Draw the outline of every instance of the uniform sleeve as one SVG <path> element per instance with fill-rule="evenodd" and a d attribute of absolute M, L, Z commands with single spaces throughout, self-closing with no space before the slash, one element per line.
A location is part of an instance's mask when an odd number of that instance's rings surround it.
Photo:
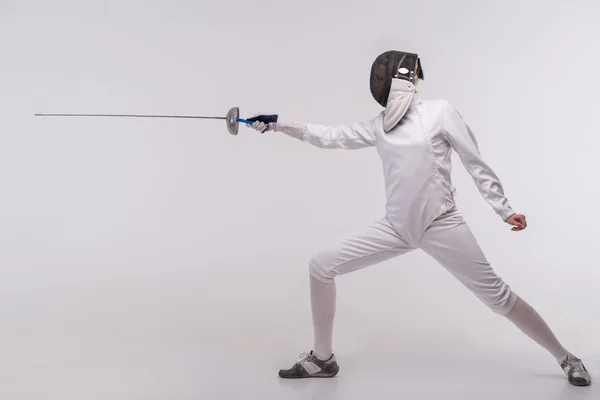
<path fill-rule="evenodd" d="M 309 123 L 293 122 L 277 122 L 275 130 L 320 148 L 327 149 L 358 149 L 375 146 L 376 142 L 375 117 L 374 119 L 362 122 L 334 127 Z"/>
<path fill-rule="evenodd" d="M 498 177 L 481 156 L 475 136 L 462 117 L 450 104 L 446 104 L 444 109 L 443 128 L 446 139 L 459 156 L 463 164 L 474 181 L 479 191 L 485 200 L 492 206 L 494 210 L 504 221 L 514 213 L 504 193 L 504 190 Z"/>

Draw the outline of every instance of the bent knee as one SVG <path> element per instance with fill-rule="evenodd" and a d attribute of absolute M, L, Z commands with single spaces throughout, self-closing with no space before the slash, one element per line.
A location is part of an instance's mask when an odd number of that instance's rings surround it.
<path fill-rule="evenodd" d="M 309 262 L 309 272 L 312 277 L 319 281 L 323 283 L 332 283 L 337 275 L 333 266 L 326 252 L 318 253 L 311 258 Z"/>
<path fill-rule="evenodd" d="M 514 306 L 518 298 L 517 294 L 513 292 L 510 286 L 502 281 L 499 284 L 477 295 L 492 311 L 500 315 L 504 316 L 510 312 Z"/>

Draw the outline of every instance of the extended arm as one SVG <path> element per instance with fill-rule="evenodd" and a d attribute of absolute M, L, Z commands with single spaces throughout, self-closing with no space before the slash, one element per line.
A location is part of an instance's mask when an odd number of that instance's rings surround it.
<path fill-rule="evenodd" d="M 357 149 L 374 146 L 376 144 L 375 119 L 336 127 L 300 122 L 269 121 L 266 117 L 274 117 L 272 116 L 256 116 L 248 119 L 251 121 L 257 121 L 251 126 L 255 129 L 260 131 L 271 130 L 284 133 L 289 136 L 324 149 Z"/>

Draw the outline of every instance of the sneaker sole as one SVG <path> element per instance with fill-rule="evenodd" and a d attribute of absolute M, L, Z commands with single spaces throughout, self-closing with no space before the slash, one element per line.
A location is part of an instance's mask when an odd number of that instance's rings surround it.
<path fill-rule="evenodd" d="M 331 378 L 335 377 L 338 373 L 340 369 L 333 374 L 319 374 L 300 376 L 283 376 L 279 373 L 279 377 L 283 379 L 299 379 L 316 378 L 320 378 L 322 379 L 327 378 Z"/>
<path fill-rule="evenodd" d="M 592 381 L 588 382 L 583 379 L 573 378 L 575 379 L 573 379 L 569 381 L 572 385 L 577 386 L 587 386 L 591 385 Z"/>

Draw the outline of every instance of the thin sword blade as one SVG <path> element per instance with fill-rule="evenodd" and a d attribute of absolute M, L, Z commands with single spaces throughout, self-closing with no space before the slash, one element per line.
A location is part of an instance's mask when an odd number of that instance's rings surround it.
<path fill-rule="evenodd" d="M 225 120 L 227 117 L 216 117 L 200 116 L 178 115 L 152 115 L 130 114 L 43 114 L 37 113 L 39 114 L 34 114 L 35 116 L 46 117 L 120 117 L 143 118 L 168 118 L 191 119 L 204 119 Z"/>

